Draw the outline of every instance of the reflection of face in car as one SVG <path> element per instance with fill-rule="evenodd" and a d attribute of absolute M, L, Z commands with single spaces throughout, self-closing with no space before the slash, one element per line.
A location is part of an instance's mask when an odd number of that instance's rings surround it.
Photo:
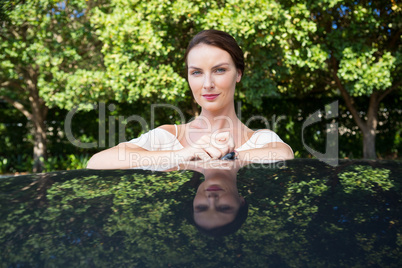
<path fill-rule="evenodd" d="M 200 184 L 193 202 L 194 218 L 195 223 L 202 228 L 208 230 L 226 225 L 232 222 L 236 217 L 241 206 L 245 204 L 244 198 L 239 195 L 236 184 L 236 177 L 231 172 L 220 170 L 215 170 L 210 174 L 205 174 L 205 181 Z"/>

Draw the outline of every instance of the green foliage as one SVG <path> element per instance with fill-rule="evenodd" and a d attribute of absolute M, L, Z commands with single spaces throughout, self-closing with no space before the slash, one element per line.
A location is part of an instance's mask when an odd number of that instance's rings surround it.
<path fill-rule="evenodd" d="M 45 165 L 45 167 L 44 171 L 46 172 L 58 170 L 63 170 L 82 169 L 86 168 L 88 162 L 90 157 L 89 155 L 82 155 L 70 154 L 65 156 L 59 155 L 57 155 L 53 157 L 49 157 L 44 161 Z"/>
<path fill-rule="evenodd" d="M 0 174 L 6 173 L 7 170 L 8 172 L 8 168 L 9 160 L 5 158 L 4 159 L 0 159 Z"/>
<path fill-rule="evenodd" d="M 350 171 L 339 174 L 339 178 L 345 192 L 346 193 L 350 194 L 358 190 L 362 190 L 374 193 L 380 189 L 384 191 L 388 191 L 395 186 L 389 178 L 390 171 L 386 169 L 374 169 L 369 166 L 355 166 L 352 171 Z"/>
<path fill-rule="evenodd" d="M 167 6 L 171 2 L 159 1 L 135 2 L 129 3 L 125 1 L 112 1 L 112 12 L 97 8 L 91 21 L 98 28 L 96 32 L 103 43 L 102 53 L 104 54 L 104 62 L 107 71 L 103 81 L 105 82 L 105 89 L 113 93 L 114 99 L 127 102 L 141 101 L 148 102 L 149 100 L 174 103 L 183 99 L 188 88 L 185 79 L 179 75 L 178 69 L 182 66 L 181 48 L 176 45 L 178 36 L 172 35 L 175 30 L 172 25 L 164 25 L 175 20 L 179 14 L 168 14 L 169 10 Z"/>
<path fill-rule="evenodd" d="M 384 2 L 328 1 L 324 3 L 320 1 L 310 1 L 307 7 L 306 18 L 309 23 L 313 24 L 305 40 L 300 41 L 296 34 L 289 38 L 292 57 L 291 66 L 293 70 L 292 74 L 296 80 L 306 81 L 306 79 L 311 83 L 310 88 L 323 91 L 319 87 L 324 83 L 326 89 L 334 88 L 332 83 L 334 74 L 338 75 L 342 83 L 345 84 L 352 96 L 369 96 L 375 91 L 382 91 L 398 83 L 398 73 L 400 69 L 400 45 L 398 34 L 401 26 L 398 22 L 402 10 L 393 2 Z M 302 13 L 303 5 L 290 5 L 291 15 L 296 25 L 302 24 L 297 19 Z M 307 71 L 307 77 L 301 71 Z M 313 73 L 315 69 L 321 71 Z"/>
<path fill-rule="evenodd" d="M 96 49 L 96 40 L 86 19 L 90 15 L 86 1 L 82 0 L 63 2 L 51 0 L 37 0 L 18 3 L 8 14 L 9 20 L 0 32 L 1 43 L 0 48 L 0 82 L 6 81 L 11 82 L 9 86 L 1 87 L 0 94 L 22 101 L 28 93 L 27 89 L 32 81 L 39 89 L 39 94 L 46 102 L 47 106 L 71 107 L 71 102 L 78 103 L 82 101 L 76 93 L 73 99 L 68 93 L 68 85 L 73 80 L 81 80 L 83 85 L 85 78 L 92 77 L 91 79 L 96 81 L 96 75 L 100 70 L 102 59 Z M 23 72 L 30 72 L 30 78 Z M 77 93 L 79 86 L 73 90 Z M 22 76 L 27 79 L 21 81 Z"/>
<path fill-rule="evenodd" d="M 257 106 L 261 105 L 261 95 L 270 95 L 275 94 L 275 85 L 271 79 L 273 67 L 277 67 L 277 59 L 280 47 L 285 42 L 277 34 L 284 34 L 286 25 L 277 24 L 286 21 L 284 17 L 285 12 L 275 1 L 243 1 L 239 3 L 234 1 L 227 1 L 224 5 L 218 2 L 168 1 L 159 1 L 135 2 L 117 0 L 112 2 L 111 8 L 106 10 L 101 8 L 96 9 L 95 15 L 92 19 L 92 23 L 98 27 L 97 33 L 104 44 L 102 51 L 104 55 L 107 70 L 106 83 L 115 92 L 118 100 L 136 101 L 141 97 L 147 99 L 157 99 L 173 103 L 188 100 L 186 93 L 189 89 L 185 81 L 186 73 L 183 56 L 188 42 L 194 34 L 204 29 L 215 28 L 227 31 L 236 38 L 244 50 L 247 60 L 247 70 L 244 76 L 242 84 L 239 88 L 241 99 L 253 103 Z"/>
<path fill-rule="evenodd" d="M 379 59 L 376 59 L 375 55 L 380 53 L 378 50 L 370 51 L 364 53 L 360 51 L 356 53 L 350 48 L 346 48 L 343 52 L 343 57 L 344 57 L 340 63 L 339 76 L 345 81 L 347 89 L 355 96 L 370 95 L 377 89 L 386 89 L 392 86 L 393 79 L 392 77 L 395 70 L 395 64 L 396 58 L 392 56 L 390 52 L 385 52 L 383 56 Z"/>
<path fill-rule="evenodd" d="M 87 154 L 83 154 L 79 155 L 75 154 L 70 154 L 66 155 L 57 155 L 48 157 L 44 162 L 44 172 L 48 172 L 58 170 L 65 170 L 82 169 L 86 168 L 88 160 L 91 157 Z M 19 155 L 7 157 L 0 157 L 0 174 L 9 173 L 13 173 L 26 172 L 32 168 L 33 160 L 31 156 L 27 154 L 24 155 L 20 154 Z"/>
<path fill-rule="evenodd" d="M 9 157 L 0 157 L 0 169 L 2 174 L 12 173 L 25 172 L 32 169 L 33 160 L 31 156 L 27 154 L 25 155 L 20 154 L 18 155 L 13 155 Z"/>
<path fill-rule="evenodd" d="M 243 49 L 246 62 L 246 70 L 236 92 L 236 99 L 248 104 L 250 108 L 268 111 L 272 108 L 263 98 L 286 97 L 297 97 L 303 102 L 306 96 L 325 97 L 339 97 L 339 81 L 352 96 L 359 97 L 354 103 L 365 102 L 373 94 L 392 89 L 401 89 L 400 78 L 402 58 L 400 36 L 401 27 L 400 20 L 402 9 L 396 1 L 344 1 L 334 0 L 301 2 L 297 1 L 252 0 L 242 1 L 193 1 L 187 0 L 165 1 L 156 0 L 142 1 L 131 0 L 87 1 L 82 0 L 64 1 L 47 0 L 19 1 L 2 1 L 4 17 L 0 31 L 0 95 L 21 103 L 31 113 L 29 100 L 34 100 L 44 111 L 48 107 L 59 107 L 69 109 L 77 105 L 88 110 L 92 109 L 91 104 L 100 100 L 132 103 L 132 112 L 143 115 L 151 103 L 167 103 L 176 104 L 183 110 L 191 110 L 192 99 L 186 79 L 183 56 L 189 40 L 198 32 L 204 29 L 214 28 L 226 31 L 233 35 Z M 300 137 L 300 131 L 295 131 L 296 121 L 289 117 L 299 117 L 299 111 L 287 117 L 285 136 L 287 141 Z M 24 132 L 24 142 L 17 151 L 28 150 L 34 134 Z M 361 156 L 353 147 L 350 152 L 342 152 L 342 156 Z M 298 139 L 296 154 L 301 157 L 306 156 Z M 48 155 L 57 155 L 59 150 L 53 145 Z M 32 97 L 33 85 L 38 91 L 39 100 Z M 7 137 L 4 143 L 8 146 L 13 143 L 13 138 Z M 87 134 L 88 141 L 97 141 L 93 134 Z M 384 131 L 379 138 L 383 141 L 389 138 Z M 364 113 L 367 103 L 356 109 Z M 24 122 L 23 127 L 32 128 L 32 124 Z M 316 142 L 322 143 L 322 139 L 315 134 Z M 400 144 L 398 137 L 392 136 L 396 144 Z M 291 109 L 297 111 L 297 102 Z M 194 116 L 194 110 L 188 113 Z M 384 146 L 377 146 L 380 151 Z"/>

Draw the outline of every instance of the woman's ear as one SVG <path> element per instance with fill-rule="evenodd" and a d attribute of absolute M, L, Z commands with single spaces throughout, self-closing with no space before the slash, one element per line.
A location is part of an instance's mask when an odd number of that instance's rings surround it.
<path fill-rule="evenodd" d="M 237 77 L 236 81 L 238 84 L 241 80 L 242 74 L 241 70 L 238 69 L 237 72 Z"/>

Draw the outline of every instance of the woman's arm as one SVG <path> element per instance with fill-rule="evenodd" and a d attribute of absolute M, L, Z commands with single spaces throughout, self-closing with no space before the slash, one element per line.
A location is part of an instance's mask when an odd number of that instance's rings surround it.
<path fill-rule="evenodd" d="M 274 160 L 275 161 L 281 161 L 293 159 L 294 157 L 293 151 L 291 149 L 288 145 L 282 142 L 272 142 L 267 144 L 260 148 L 253 149 L 237 152 L 237 158 L 242 161 L 259 162 L 270 161 Z"/>
<path fill-rule="evenodd" d="M 163 163 L 167 163 L 167 161 L 174 161 L 174 159 L 171 159 L 174 151 L 149 151 L 138 146 L 134 144 L 126 143 L 122 143 L 118 145 L 100 152 L 92 156 L 87 165 L 87 168 L 92 169 L 128 169 L 143 166 L 148 166 L 153 164 L 157 165 Z"/>
<path fill-rule="evenodd" d="M 234 147 L 234 143 L 228 133 L 217 134 L 216 136 L 218 140 L 224 143 L 217 147 L 215 147 L 211 141 L 211 136 L 207 135 L 200 138 L 193 146 L 189 146 L 177 151 L 167 150 L 150 151 L 131 143 L 122 143 L 116 146 L 98 153 L 93 156 L 88 163 L 87 168 L 92 169 L 127 169 L 144 166 L 156 166 L 178 164 L 188 161 L 201 159 L 205 161 L 213 159 L 218 159 L 229 152 L 233 151 Z"/>

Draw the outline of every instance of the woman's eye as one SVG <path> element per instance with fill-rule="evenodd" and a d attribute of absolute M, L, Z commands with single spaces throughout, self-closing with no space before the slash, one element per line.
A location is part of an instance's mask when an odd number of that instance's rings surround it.
<path fill-rule="evenodd" d="M 223 68 L 219 68 L 215 70 L 217 71 L 215 72 L 219 73 L 223 73 L 227 70 Z"/>
<path fill-rule="evenodd" d="M 222 212 L 226 212 L 231 210 L 233 208 L 230 206 L 224 205 L 226 206 L 222 206 L 218 207 L 218 210 Z"/>
<path fill-rule="evenodd" d="M 197 75 L 201 74 L 201 72 L 197 70 L 196 71 L 192 71 L 191 74 L 192 75 Z"/>
<path fill-rule="evenodd" d="M 208 210 L 208 206 L 202 205 L 198 205 L 195 207 L 195 211 L 198 212 L 202 212 Z"/>

